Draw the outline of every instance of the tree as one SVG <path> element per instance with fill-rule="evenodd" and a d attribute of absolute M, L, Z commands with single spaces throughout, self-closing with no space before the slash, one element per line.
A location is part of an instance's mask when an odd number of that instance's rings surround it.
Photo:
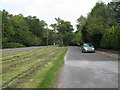
<path fill-rule="evenodd" d="M 2 26 L 4 27 L 4 31 L 2 31 L 3 33 L 2 32 L 3 38 L 2 37 L 3 44 L 3 46 L 5 42 L 9 42 L 12 41 L 12 38 L 15 33 L 13 29 L 13 24 L 12 26 L 11 21 L 13 17 L 13 16 L 8 13 L 7 11 L 3 10 L 2 13 Z"/>
<path fill-rule="evenodd" d="M 120 29 L 119 31 L 120 26 L 118 25 L 112 27 L 108 29 L 107 30 L 107 31 L 104 35 L 101 41 L 101 47 L 111 49 L 118 49 L 119 45 L 118 46 L 120 39 L 119 41 L 120 33 Z"/>
<path fill-rule="evenodd" d="M 35 36 L 42 38 L 44 31 L 44 29 L 47 24 L 44 22 L 46 21 L 40 20 L 36 17 L 35 16 L 31 17 L 33 16 L 29 16 L 25 18 L 27 22 L 28 26 L 29 24 L 30 30 Z"/>
<path fill-rule="evenodd" d="M 81 30 L 81 29 L 85 22 L 86 18 L 82 15 L 77 19 L 77 30 Z"/>
<path fill-rule="evenodd" d="M 68 42 L 71 40 L 72 42 L 71 38 L 72 33 L 74 29 L 73 28 L 73 27 L 69 21 L 65 21 L 59 18 L 60 17 L 54 19 L 58 22 L 54 24 L 51 24 L 51 26 L 55 31 L 56 32 L 59 34 L 59 42 L 60 46 L 65 45 L 65 46 L 70 44 L 71 42 Z M 67 40 L 68 38 L 69 35 L 70 40 Z"/>
<path fill-rule="evenodd" d="M 12 22 L 14 26 L 14 32 L 15 30 L 14 38 L 14 42 L 20 43 L 26 46 L 30 46 L 33 45 L 33 41 L 32 37 L 33 39 L 33 34 L 29 31 L 30 29 L 28 25 L 23 16 L 23 15 L 20 14 L 18 15 L 13 16 L 13 18 Z"/>
<path fill-rule="evenodd" d="M 58 39 L 57 41 L 58 37 L 58 35 L 55 31 L 54 33 L 54 30 L 52 30 L 48 29 L 48 41 L 49 45 L 54 45 L 54 43 L 57 44 L 58 43 Z"/>
<path fill-rule="evenodd" d="M 82 15 L 77 19 L 77 25 L 76 26 L 77 26 L 77 30 L 75 35 L 75 37 L 73 41 L 75 43 L 75 45 L 77 45 L 80 46 L 83 43 L 83 39 L 84 39 L 84 41 L 87 41 L 85 40 L 86 37 L 83 36 L 87 36 L 85 35 L 86 34 L 86 32 L 85 33 L 83 28 L 84 28 L 85 22 L 86 22 L 86 18 Z M 82 34 L 84 34 L 82 35 Z M 82 38 L 83 38 L 83 39 Z"/>
<path fill-rule="evenodd" d="M 113 34 L 117 31 L 119 33 L 117 29 L 115 29 L 117 24 L 117 28 L 119 25 L 120 18 L 119 20 L 120 12 L 120 2 L 112 2 L 107 5 L 102 2 L 97 2 L 96 4 L 88 15 L 86 19 L 85 18 L 85 22 L 84 19 L 80 19 L 84 17 L 79 18 L 77 21 L 80 22 L 80 23 L 78 23 L 77 27 L 79 31 L 77 31 L 82 33 L 81 37 L 82 35 L 82 41 L 84 42 L 88 42 L 93 44 L 97 49 L 98 46 L 98 48 L 102 46 L 103 47 L 113 48 L 114 49 L 118 47 L 116 47 L 113 46 L 109 43 L 116 43 L 116 45 L 115 46 L 117 45 L 118 40 L 114 38 L 118 37 L 117 34 Z M 84 20 L 84 24 L 83 22 L 82 25 L 81 26 L 81 21 L 82 23 Z M 112 40 L 109 41 L 110 37 Z M 116 40 L 116 42 L 113 41 Z M 114 29 L 112 28 L 115 27 Z M 111 35 L 112 33 L 112 37 Z"/>

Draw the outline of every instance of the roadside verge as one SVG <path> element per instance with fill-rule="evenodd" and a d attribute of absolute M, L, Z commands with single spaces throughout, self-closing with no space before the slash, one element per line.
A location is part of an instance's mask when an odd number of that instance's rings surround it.
<path fill-rule="evenodd" d="M 120 61 L 120 60 L 119 56 L 118 51 L 114 51 L 101 49 L 100 51 L 100 49 L 95 51 L 100 54 L 113 59 L 118 60 Z"/>
<path fill-rule="evenodd" d="M 57 80 L 57 76 L 60 69 L 63 65 L 64 63 L 64 58 L 66 53 L 68 49 L 67 47 L 66 49 L 63 53 L 59 55 L 57 59 L 55 61 L 52 67 L 47 71 L 45 76 L 44 77 L 44 78 L 41 82 L 37 88 L 53 88 L 54 84 L 54 82 L 55 84 Z"/>

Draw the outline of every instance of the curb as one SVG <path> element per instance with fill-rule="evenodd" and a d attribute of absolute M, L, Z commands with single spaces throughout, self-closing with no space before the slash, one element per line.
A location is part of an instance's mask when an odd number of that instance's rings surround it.
<path fill-rule="evenodd" d="M 110 58 L 115 59 L 119 61 L 120 61 L 119 55 L 118 57 L 114 57 L 104 53 L 101 53 L 104 51 L 94 51 L 97 53 L 105 56 Z"/>

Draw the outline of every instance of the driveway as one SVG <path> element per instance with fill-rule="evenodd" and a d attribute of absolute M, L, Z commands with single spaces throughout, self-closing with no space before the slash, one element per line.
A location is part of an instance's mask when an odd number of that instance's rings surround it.
<path fill-rule="evenodd" d="M 81 49 L 78 47 L 70 47 L 65 57 L 65 64 L 63 68 L 61 70 L 58 81 L 55 87 L 60 88 L 118 88 L 118 61 L 99 54 L 97 53 L 81 53 Z"/>

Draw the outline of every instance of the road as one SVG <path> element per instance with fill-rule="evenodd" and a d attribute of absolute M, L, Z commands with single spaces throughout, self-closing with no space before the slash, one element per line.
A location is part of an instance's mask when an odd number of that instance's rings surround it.
<path fill-rule="evenodd" d="M 81 53 L 81 49 L 78 47 L 70 47 L 65 57 L 65 64 L 63 68 L 61 70 L 57 84 L 56 83 L 55 87 L 60 88 L 118 88 L 118 61 L 99 54 L 97 53 Z"/>
<path fill-rule="evenodd" d="M 18 48 L 8 49 L 4 49 L 0 50 L 0 52 L 7 52 L 14 51 L 25 50 L 30 49 L 39 48 L 48 47 L 46 46 L 40 46 L 36 47 L 30 47 Z"/>

